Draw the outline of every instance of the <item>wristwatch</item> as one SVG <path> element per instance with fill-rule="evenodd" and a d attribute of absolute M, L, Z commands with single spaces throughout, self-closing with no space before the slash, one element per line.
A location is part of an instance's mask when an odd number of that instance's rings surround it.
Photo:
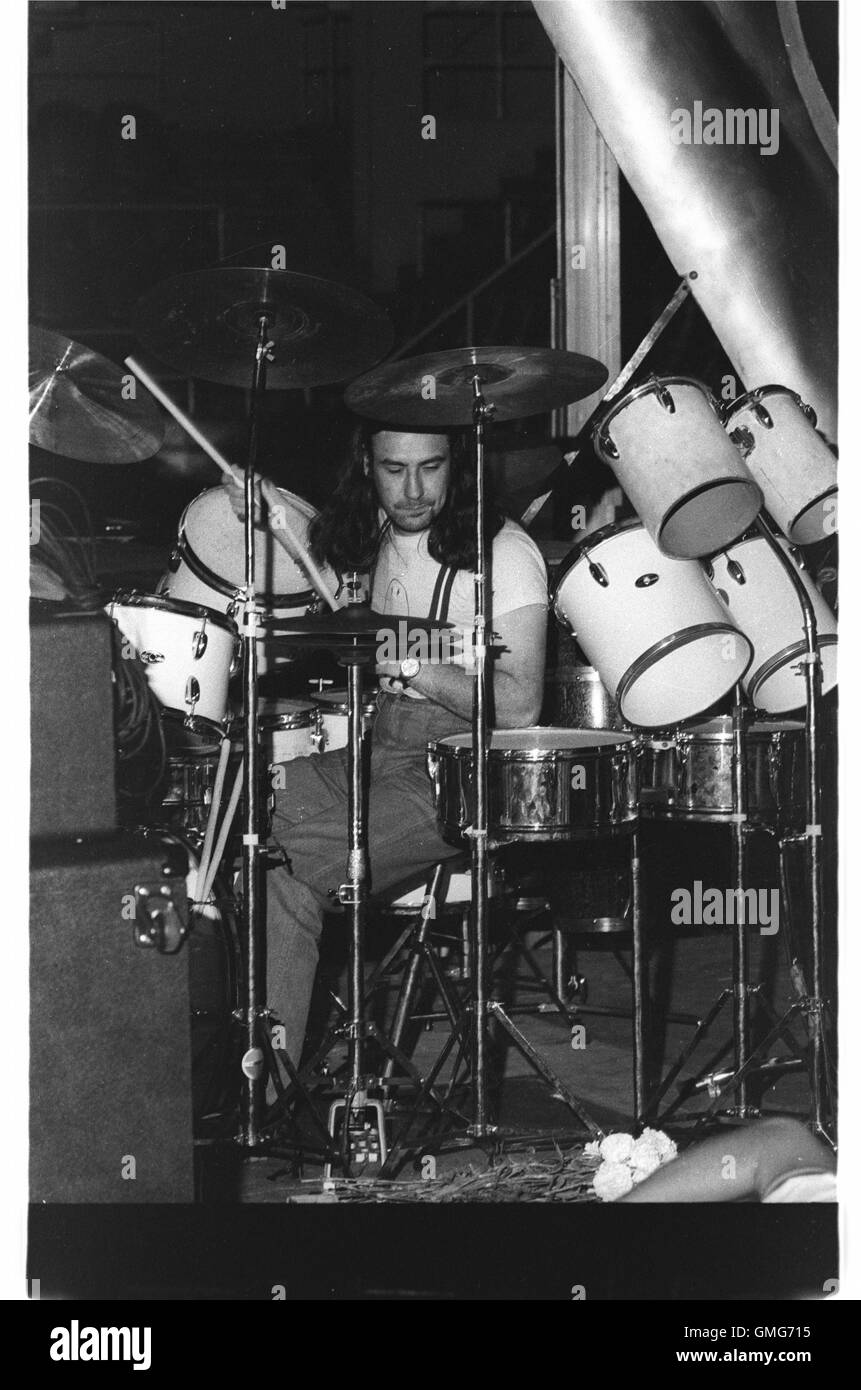
<path fill-rule="evenodd" d="M 404 689 L 418 676 L 421 670 L 422 664 L 418 657 L 410 656 L 401 661 L 400 666 L 400 679 Z"/>

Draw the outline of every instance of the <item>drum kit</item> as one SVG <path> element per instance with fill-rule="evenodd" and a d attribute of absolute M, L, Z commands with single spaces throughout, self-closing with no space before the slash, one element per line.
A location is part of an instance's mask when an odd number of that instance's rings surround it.
<path fill-rule="evenodd" d="M 39 328 L 31 337 L 31 430 L 34 443 L 72 457 L 127 464 L 155 453 L 165 433 L 154 395 L 244 493 L 245 521 L 240 527 L 223 487 L 202 492 L 181 515 L 177 541 L 156 593 L 117 592 L 106 609 L 140 659 L 166 717 L 188 731 L 189 743 L 169 760 L 162 824 L 200 849 L 191 866 L 192 896 L 202 920 L 217 910 L 212 884 L 241 858 L 239 923 L 243 1094 L 240 1145 L 255 1151 L 265 1142 L 264 1091 L 273 1060 L 265 987 L 261 881 L 272 770 L 329 748 L 347 748 L 346 875 L 337 895 L 351 920 L 346 1109 L 369 1102 L 368 1039 L 388 1050 L 387 1077 L 400 1055 L 366 1018 L 364 963 L 369 867 L 362 780 L 373 702 L 362 682 L 386 621 L 307 550 L 314 510 L 303 498 L 268 483 L 263 497 L 279 522 L 261 530 L 254 522 L 258 431 L 264 392 L 353 380 L 344 397 L 352 411 L 399 429 L 471 429 L 476 465 L 473 730 L 429 745 L 428 766 L 441 833 L 471 850 L 470 1076 L 474 1102 L 468 1137 L 479 1142 L 497 1133 L 486 1095 L 489 1024 L 509 1022 L 489 993 L 487 886 L 497 846 L 570 843 L 634 832 L 641 819 L 729 824 L 733 837 L 736 890 L 744 891 L 745 837 L 754 826 L 789 828 L 806 847 L 814 978 L 791 1007 L 809 1026 L 814 1125 L 826 1135 L 830 1097 L 822 1005 L 822 894 L 820 788 L 817 749 L 821 695 L 836 686 L 836 619 L 792 549 L 836 531 L 836 466 L 808 408 L 784 386 L 759 387 L 723 409 L 702 383 L 682 376 L 649 379 L 625 393 L 618 377 L 590 418 L 595 450 L 614 470 L 638 516 L 583 536 L 559 566 L 551 591 L 552 612 L 587 657 L 567 685 L 560 726 L 491 730 L 488 724 L 488 654 L 492 645 L 484 520 L 486 435 L 490 423 L 541 414 L 596 393 L 608 378 L 603 364 L 574 353 L 522 347 L 465 347 L 372 367 L 391 347 L 391 326 L 377 308 L 352 290 L 293 272 L 230 268 L 178 276 L 155 288 L 138 306 L 135 327 L 142 344 L 175 371 L 251 391 L 249 437 L 244 470 L 235 470 L 132 357 L 125 363 L 147 390 L 124 399 L 120 369 L 86 349 Z M 346 669 L 345 689 L 313 692 L 308 701 L 264 701 L 259 676 L 302 651 L 323 649 Z M 730 1086 L 746 1114 L 746 1080 L 756 1061 L 749 1044 L 748 943 L 742 927 L 735 936 L 734 1071 Z M 307 1097 L 306 1078 L 281 1051 L 291 1090 Z M 229 709 L 231 678 L 241 669 L 241 712 Z M 706 717 L 732 691 L 733 715 Z M 234 787 L 217 825 L 230 766 Z M 242 830 L 231 842 L 231 822 L 241 807 Z M 778 718 L 805 707 L 804 722 Z"/>

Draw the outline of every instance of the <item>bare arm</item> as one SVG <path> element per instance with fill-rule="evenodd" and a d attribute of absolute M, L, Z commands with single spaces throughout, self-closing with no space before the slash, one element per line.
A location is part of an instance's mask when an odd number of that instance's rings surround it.
<path fill-rule="evenodd" d="M 625 1202 L 718 1202 L 761 1199 L 779 1178 L 798 1172 L 833 1171 L 835 1166 L 834 1154 L 800 1122 L 793 1119 L 776 1117 L 765 1119 L 719 1134 L 693 1145 L 677 1158 L 659 1169 L 619 1201 Z"/>
<path fill-rule="evenodd" d="M 515 728 L 535 723 L 539 717 L 543 694 L 547 613 L 544 605 L 532 605 L 509 612 L 492 623 L 502 649 L 490 661 L 496 727 Z M 425 663 L 411 685 L 416 691 L 461 717 L 469 719 L 472 713 L 473 676 L 471 671 L 455 665 Z M 390 663 L 380 663 L 377 667 L 378 674 L 398 678 L 400 668 Z"/>

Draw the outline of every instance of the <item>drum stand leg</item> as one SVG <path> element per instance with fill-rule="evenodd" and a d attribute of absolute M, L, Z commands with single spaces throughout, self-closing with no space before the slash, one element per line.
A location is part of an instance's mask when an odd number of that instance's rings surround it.
<path fill-rule="evenodd" d="M 737 1060 L 737 1071 L 723 1089 L 731 1093 L 736 1090 L 744 1097 L 744 1084 L 757 1056 L 769 1047 L 795 1013 L 802 1011 L 808 1031 L 808 1067 L 811 1095 L 810 1126 L 814 1132 L 833 1146 L 835 1113 L 830 1062 L 825 1031 L 825 1001 L 823 997 L 823 901 L 818 733 L 821 690 L 821 661 L 818 648 L 816 619 L 810 597 L 793 564 L 787 556 L 761 513 L 756 526 L 793 584 L 801 607 L 806 651 L 803 660 L 805 679 L 806 806 L 807 822 L 802 839 L 806 846 L 807 885 L 812 957 L 812 993 L 808 994 L 799 970 L 793 973 L 793 985 L 800 996 L 752 1054 Z"/>
<path fill-rule="evenodd" d="M 733 986 L 722 992 L 650 1099 L 648 1112 L 660 1125 L 673 1113 L 680 1101 L 670 1107 L 659 1120 L 656 1107 L 727 1003 L 732 1003 L 734 1067 L 731 1081 L 725 1086 L 713 1075 L 704 1081 L 715 1098 L 713 1104 L 698 1120 L 697 1127 L 713 1117 L 726 1091 L 738 1093 L 738 1103 L 730 1113 L 736 1118 L 747 1119 L 759 1113 L 748 1103 L 747 1078 L 752 1066 L 750 1050 L 750 999 L 753 992 L 749 980 L 749 947 L 743 906 L 745 902 L 747 813 L 747 766 L 744 695 L 741 685 L 736 684 L 733 712 L 732 792 L 733 808 L 731 820 L 734 900 L 736 909 L 733 942 Z"/>

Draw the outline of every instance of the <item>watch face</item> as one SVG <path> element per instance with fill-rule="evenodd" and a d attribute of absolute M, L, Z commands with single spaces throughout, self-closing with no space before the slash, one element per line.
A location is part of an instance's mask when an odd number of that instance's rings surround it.
<path fill-rule="evenodd" d="M 408 657 L 403 660 L 400 667 L 401 675 L 406 679 L 413 679 L 418 675 L 421 668 L 421 663 L 418 657 Z"/>

